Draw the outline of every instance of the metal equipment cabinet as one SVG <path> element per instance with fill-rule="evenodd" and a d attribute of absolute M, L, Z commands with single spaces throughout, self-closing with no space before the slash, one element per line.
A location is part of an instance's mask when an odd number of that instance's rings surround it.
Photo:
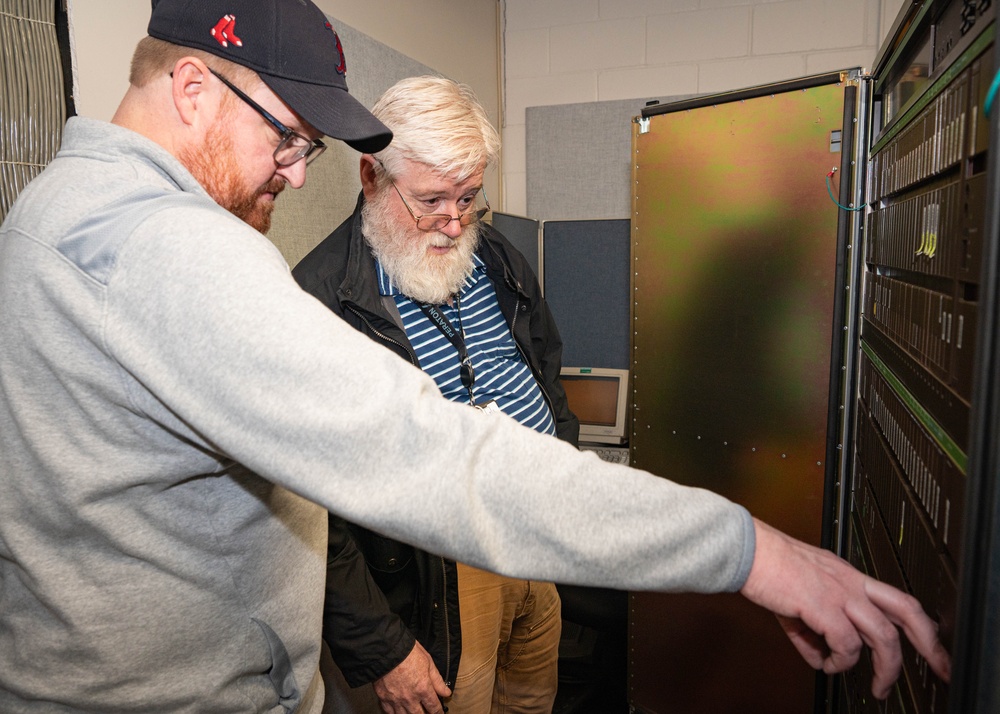
<path fill-rule="evenodd" d="M 630 594 L 630 705 L 649 714 L 713 712 L 1000 712 L 997 696 L 997 572 L 997 376 L 997 162 L 989 148 L 997 117 L 986 117 L 994 96 L 994 8 L 991 2 L 926 2 L 905 5 L 871 72 L 852 70 L 649 108 L 633 124 L 632 304 L 633 464 L 679 481 L 719 491 L 796 537 L 833 549 L 862 569 L 914 594 L 938 622 L 956 669 L 951 686 L 941 683 L 907 645 L 903 674 L 887 702 L 877 702 L 869 694 L 870 663 L 865 655 L 855 669 L 841 677 L 817 676 L 802 663 L 773 620 L 735 596 Z"/>

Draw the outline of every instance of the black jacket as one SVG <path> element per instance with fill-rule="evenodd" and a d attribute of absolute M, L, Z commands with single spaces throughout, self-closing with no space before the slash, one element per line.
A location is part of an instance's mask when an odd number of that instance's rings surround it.
<path fill-rule="evenodd" d="M 350 524 L 331 514 L 326 602 L 324 610 L 324 637 L 351 687 L 379 679 L 403 660 L 412 648 L 414 635 L 430 653 L 448 686 L 453 686 L 461 651 L 456 571 L 454 562 Z M 393 299 L 379 294 L 373 256 L 361 233 L 361 196 L 354 213 L 296 266 L 292 273 L 301 286 L 354 327 L 418 367 L 418 362 L 399 322 Z M 542 298 L 536 278 L 523 256 L 497 231 L 485 223 L 477 252 L 495 289 L 499 305 L 523 357 L 545 395 L 554 418 L 558 437 L 576 445 L 580 426 L 567 405 L 565 393 L 559 381 L 562 345 L 554 320 Z M 364 563 L 371 577 L 364 574 Z"/>

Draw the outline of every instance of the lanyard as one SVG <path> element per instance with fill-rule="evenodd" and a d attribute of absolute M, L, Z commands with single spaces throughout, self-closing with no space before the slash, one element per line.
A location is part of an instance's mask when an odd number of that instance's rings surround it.
<path fill-rule="evenodd" d="M 475 374 L 461 329 L 460 301 L 456 295 L 455 300 L 455 308 L 459 316 L 459 323 L 460 329 L 456 330 L 444 314 L 435 306 L 422 303 L 417 303 L 420 309 L 449 341 L 454 346 L 458 353 L 460 361 L 460 376 L 462 384 L 468 391 L 470 404 L 475 406 L 475 400 L 473 394 L 473 386 L 475 382 Z"/>

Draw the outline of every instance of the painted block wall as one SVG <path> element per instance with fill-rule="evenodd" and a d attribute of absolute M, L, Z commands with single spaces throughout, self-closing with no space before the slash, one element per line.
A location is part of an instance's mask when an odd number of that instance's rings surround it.
<path fill-rule="evenodd" d="M 504 106 L 500 117 L 504 147 L 502 167 L 504 211 L 523 216 L 526 212 L 525 107 L 626 99 L 649 100 L 664 96 L 721 92 L 850 67 L 871 68 L 878 48 L 906 0 L 539 0 L 501 0 Z"/>

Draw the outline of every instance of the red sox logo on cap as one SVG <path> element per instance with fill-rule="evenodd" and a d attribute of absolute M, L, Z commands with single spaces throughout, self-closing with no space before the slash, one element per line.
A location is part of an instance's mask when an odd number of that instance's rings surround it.
<path fill-rule="evenodd" d="M 235 34 L 235 14 L 226 14 L 211 28 L 210 33 L 222 47 L 226 48 L 231 43 L 239 48 L 243 46 L 242 40 Z M 324 26 L 333 33 L 336 47 L 339 57 L 339 61 L 334 70 L 342 76 L 346 76 L 346 60 L 341 41 L 338 35 L 330 23 L 326 22 Z"/>
<path fill-rule="evenodd" d="M 332 32 L 333 32 L 337 50 L 339 54 L 339 62 L 335 68 L 336 72 L 341 75 L 346 75 L 346 60 L 342 45 L 338 35 L 330 23 L 326 21 L 325 26 Z"/>
<path fill-rule="evenodd" d="M 229 41 L 238 46 L 242 46 L 242 41 L 235 35 L 235 15 L 227 14 L 222 17 L 210 31 L 211 35 L 224 47 L 228 47 Z"/>

